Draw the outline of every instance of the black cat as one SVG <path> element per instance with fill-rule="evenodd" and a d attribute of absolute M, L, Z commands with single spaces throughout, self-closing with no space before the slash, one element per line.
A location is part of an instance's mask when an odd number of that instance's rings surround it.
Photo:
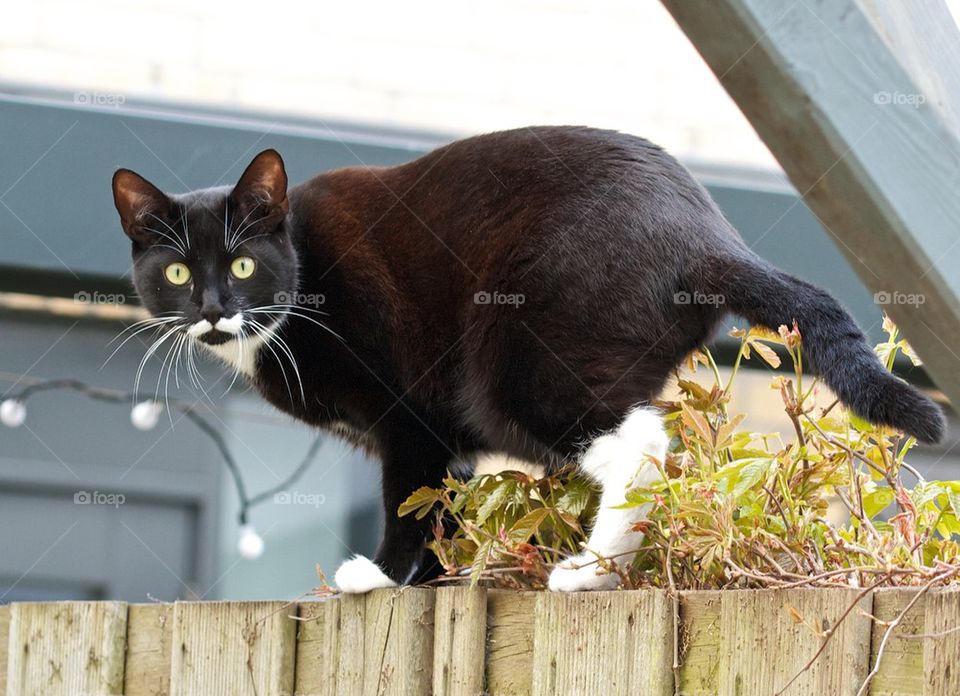
<path fill-rule="evenodd" d="M 645 454 L 663 458 L 666 442 L 658 415 L 648 407 L 673 369 L 689 352 L 707 341 L 728 310 L 771 329 L 798 322 L 806 357 L 845 404 L 867 420 L 900 428 L 927 443 L 941 439 L 946 424 L 936 404 L 884 370 L 850 316 L 828 294 L 773 267 L 748 249 L 701 186 L 668 154 L 646 140 L 614 132 L 571 127 L 542 127 L 496 133 L 458 141 L 409 163 L 389 168 L 357 167 L 328 172 L 289 190 L 280 154 L 268 149 L 253 160 L 236 186 L 167 196 L 134 172 L 120 169 L 113 178 L 113 192 L 124 230 L 133 241 L 134 281 L 145 305 L 181 347 L 197 340 L 240 372 L 275 406 L 314 426 L 337 428 L 365 444 L 381 459 L 386 530 L 373 562 L 359 556 L 342 565 L 335 580 L 347 592 L 417 582 L 439 572 L 424 546 L 429 522 L 397 517 L 397 507 L 416 487 L 438 485 L 451 463 L 485 449 L 549 463 L 576 461 L 604 487 L 601 509 L 585 553 L 556 569 L 550 583 L 555 590 L 612 587 L 617 577 L 596 572 L 596 553 L 629 561 L 631 522 L 646 511 L 613 509 L 627 484 L 651 477 Z"/>

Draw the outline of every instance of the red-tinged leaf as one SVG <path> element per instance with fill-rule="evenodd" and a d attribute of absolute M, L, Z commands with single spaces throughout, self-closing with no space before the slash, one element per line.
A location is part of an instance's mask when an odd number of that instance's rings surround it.
<path fill-rule="evenodd" d="M 703 442 L 713 448 L 714 444 L 714 433 L 709 423 L 702 413 L 697 412 L 685 403 L 682 403 L 682 418 L 685 424 L 692 429 Z"/>
<path fill-rule="evenodd" d="M 781 364 L 781 360 L 774 350 L 768 346 L 758 341 L 751 341 L 750 344 L 764 362 L 774 368 L 779 368 Z"/>

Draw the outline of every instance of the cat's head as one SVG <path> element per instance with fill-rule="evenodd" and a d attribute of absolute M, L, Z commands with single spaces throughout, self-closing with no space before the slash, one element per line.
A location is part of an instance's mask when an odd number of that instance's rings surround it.
<path fill-rule="evenodd" d="M 127 169 L 118 169 L 113 178 L 113 194 L 124 232 L 133 241 L 133 282 L 145 306 L 153 316 L 209 345 L 223 344 L 239 336 L 255 335 L 270 328 L 284 316 L 284 298 L 295 295 L 297 283 L 297 260 L 287 226 L 287 178 L 280 154 L 268 149 L 255 157 L 235 186 L 206 189 L 178 195 L 167 195 L 141 176 Z"/>

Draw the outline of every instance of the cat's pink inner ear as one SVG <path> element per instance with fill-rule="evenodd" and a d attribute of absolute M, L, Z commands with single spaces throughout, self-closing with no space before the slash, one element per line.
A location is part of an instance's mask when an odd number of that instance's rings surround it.
<path fill-rule="evenodd" d="M 113 187 L 114 201 L 124 229 L 129 236 L 139 238 L 138 228 L 142 224 L 150 225 L 149 220 L 144 220 L 150 214 L 161 217 L 168 211 L 170 204 L 169 198 L 152 184 L 141 176 L 130 170 L 120 168 L 113 177 Z"/>
<path fill-rule="evenodd" d="M 243 203 L 255 202 L 256 204 L 265 205 L 274 211 L 285 214 L 288 208 L 287 195 L 287 187 L 288 181 L 283 161 L 280 155 L 276 150 L 268 149 L 257 155 L 244 172 L 234 190 L 234 197 Z"/>

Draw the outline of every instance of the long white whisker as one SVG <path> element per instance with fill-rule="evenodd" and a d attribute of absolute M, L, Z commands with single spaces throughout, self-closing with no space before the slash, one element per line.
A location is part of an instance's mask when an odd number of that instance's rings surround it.
<path fill-rule="evenodd" d="M 179 312 L 178 312 L 173 316 L 165 317 L 161 315 L 153 316 L 134 322 L 131 324 L 126 326 L 111 339 L 107 344 L 108 346 L 121 338 L 126 332 L 146 324 L 154 324 L 159 322 L 178 318 Z"/>
<path fill-rule="evenodd" d="M 144 229 L 158 235 L 171 242 L 176 249 L 175 250 L 182 255 L 186 256 L 186 249 L 179 238 L 175 238 L 155 228 L 144 226 Z"/>
<path fill-rule="evenodd" d="M 238 360 L 237 360 L 233 376 L 230 382 L 224 391 L 222 396 L 226 396 L 236 381 L 241 372 L 241 367 L 243 363 L 245 340 L 243 336 L 237 333 L 236 339 L 238 346 Z"/>
<path fill-rule="evenodd" d="M 252 314 L 265 314 L 272 315 L 279 314 L 287 316 L 291 316 L 304 319 L 313 323 L 327 331 L 341 341 L 345 341 L 342 337 L 334 331 L 321 322 L 311 317 L 299 314 L 296 313 L 290 310 L 267 310 L 249 309 L 245 312 Z"/>
<path fill-rule="evenodd" d="M 177 335 L 168 347 L 167 353 L 164 356 L 159 369 L 158 374 L 157 384 L 155 392 L 154 401 L 158 401 L 160 385 L 164 375 L 164 371 L 178 342 L 181 338 L 183 334 L 182 333 Z"/>
<path fill-rule="evenodd" d="M 172 368 L 179 355 L 179 348 L 187 336 L 181 332 L 173 342 L 164 360 L 165 364 L 172 352 L 173 357 L 167 367 L 166 377 L 164 383 L 164 402 L 167 413 L 171 423 L 171 430 L 174 426 L 171 409 L 169 407 L 169 384 L 171 368 Z M 158 391 L 159 389 L 159 374 L 158 376 Z M 163 365 L 161 365 L 161 373 L 162 375 Z"/>
<path fill-rule="evenodd" d="M 269 346 L 271 341 L 275 342 L 280 349 L 287 357 L 297 379 L 302 402 L 306 405 L 305 394 L 301 377 L 299 372 L 299 368 L 292 351 L 284 339 L 274 330 L 268 329 L 267 327 L 253 319 L 247 319 L 251 324 L 264 332 L 265 343 Z M 279 356 L 278 363 L 280 363 Z"/>
<path fill-rule="evenodd" d="M 227 248 L 228 234 L 229 207 L 229 196 L 224 203 L 225 207 L 224 216 L 224 231 L 223 240 L 224 248 Z"/>
<path fill-rule="evenodd" d="M 272 305 L 265 305 L 256 307 L 252 309 L 295 309 L 310 312 L 324 316 L 329 316 L 329 313 L 316 309 L 294 304 L 274 304 Z"/>
<path fill-rule="evenodd" d="M 134 398 L 136 399 L 139 392 L 139 385 L 143 370 L 148 361 L 152 356 L 167 339 L 175 334 L 179 329 L 178 325 L 168 330 L 148 348 L 141 360 L 136 373 L 134 392 Z"/>
<path fill-rule="evenodd" d="M 181 208 L 181 221 L 183 225 L 184 229 L 185 241 L 185 246 L 189 249 L 190 243 L 189 232 L 185 206 Z"/>
<path fill-rule="evenodd" d="M 238 231 L 234 232 L 230 237 L 230 241 L 227 245 L 228 252 L 235 248 L 235 241 L 246 229 L 267 217 L 268 216 L 263 216 L 245 226 L 245 224 L 249 218 L 257 209 L 257 207 L 253 207 L 241 221 L 238 226 Z"/>
<path fill-rule="evenodd" d="M 107 364 L 124 346 L 128 342 L 139 334 L 152 329 L 165 326 L 170 323 L 178 321 L 178 318 L 171 318 L 170 320 L 166 320 L 154 322 L 140 328 L 125 338 L 106 359 L 99 369 L 102 370 Z"/>
<path fill-rule="evenodd" d="M 253 329 L 262 340 L 264 345 L 268 348 L 275 358 L 277 362 L 286 385 L 291 404 L 293 405 L 294 399 L 288 378 L 287 377 L 285 368 L 280 357 L 271 344 L 271 332 L 254 320 L 247 319 Z M 299 382 L 300 378 L 295 363 L 293 363 L 294 370 Z M 303 392 L 302 382 L 300 382 L 300 390 L 302 396 Z"/>
<path fill-rule="evenodd" d="M 186 249 L 187 245 L 183 241 L 178 232 L 165 221 L 154 214 L 149 212 L 145 213 L 152 217 L 163 225 L 174 235 L 175 239 L 175 243 L 177 243 L 185 249 Z M 158 231 L 152 230 L 156 232 Z"/>

